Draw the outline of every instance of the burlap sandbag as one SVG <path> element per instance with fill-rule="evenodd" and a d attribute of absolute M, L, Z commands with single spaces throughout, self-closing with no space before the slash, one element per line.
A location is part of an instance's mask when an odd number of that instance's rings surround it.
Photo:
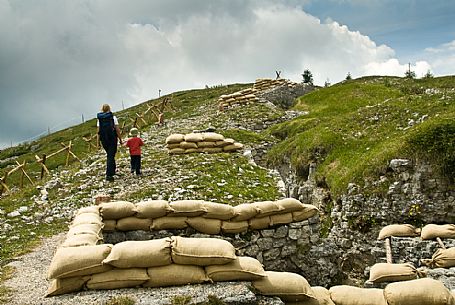
<path fill-rule="evenodd" d="M 266 277 L 252 282 L 253 286 L 263 295 L 280 297 L 283 301 L 287 302 L 308 301 L 312 299 L 315 300 L 316 298 L 310 286 L 305 278 L 300 275 L 295 273 L 283 272 L 266 271 Z"/>
<path fill-rule="evenodd" d="M 216 141 L 215 144 L 216 147 L 222 147 L 226 146 L 230 144 L 233 144 L 231 143 L 230 143 L 224 140 L 220 141 Z"/>
<path fill-rule="evenodd" d="M 95 273 L 102 272 L 112 269 L 112 267 L 107 265 L 103 265 L 102 262 L 110 253 L 112 245 L 106 244 L 101 245 L 81 247 L 58 248 L 53 258 L 48 271 L 48 277 L 49 279 L 70 277 L 88 275 Z"/>
<path fill-rule="evenodd" d="M 204 268 L 199 266 L 170 264 L 166 266 L 149 268 L 147 270 L 150 279 L 142 285 L 145 287 L 159 287 L 174 286 L 190 284 L 197 284 L 209 281 L 209 280 L 205 273 Z"/>
<path fill-rule="evenodd" d="M 221 220 L 201 217 L 188 217 L 186 221 L 189 226 L 198 232 L 213 235 L 219 234 L 221 229 Z"/>
<path fill-rule="evenodd" d="M 203 217 L 224 220 L 228 220 L 234 217 L 235 216 L 235 212 L 233 207 L 227 204 L 216 203 L 212 202 L 204 201 L 203 206 L 206 211 L 203 215 Z"/>
<path fill-rule="evenodd" d="M 236 259 L 235 248 L 227 241 L 221 239 L 211 238 L 189 238 L 174 236 L 172 239 L 171 249 L 172 247 L 172 261 L 177 264 L 203 266 L 225 264 L 230 262 Z"/>
<path fill-rule="evenodd" d="M 189 142 L 199 142 L 203 141 L 202 133 L 189 133 L 184 136 L 184 141 Z"/>
<path fill-rule="evenodd" d="M 455 247 L 450 247 L 452 248 L 444 249 L 437 249 L 435 253 L 433 254 L 432 259 L 423 259 L 420 261 L 426 265 L 431 268 L 447 268 L 454 267 L 455 265 Z"/>
<path fill-rule="evenodd" d="M 183 154 L 185 153 L 185 149 L 178 147 L 179 148 L 174 148 L 169 150 L 168 153 L 171 154 Z"/>
<path fill-rule="evenodd" d="M 254 218 L 253 218 L 248 221 L 249 225 L 249 228 L 253 230 L 260 230 L 268 228 L 270 225 L 271 227 L 271 221 L 270 216 L 266 216 L 268 217 Z"/>
<path fill-rule="evenodd" d="M 73 235 L 69 237 L 65 240 L 61 246 L 62 247 L 75 247 L 88 246 L 92 246 L 96 245 L 99 240 L 101 240 L 101 239 L 98 235 L 92 234 L 80 234 L 78 235 Z"/>
<path fill-rule="evenodd" d="M 144 268 L 171 264 L 171 238 L 160 239 L 141 241 L 127 241 L 115 244 L 107 258 L 103 260 L 103 264 L 108 264 L 118 268 Z"/>
<path fill-rule="evenodd" d="M 422 279 L 393 283 L 388 284 L 384 290 L 384 295 L 387 301 L 388 305 L 455 305 L 455 300 L 450 291 L 446 288 L 442 282 L 428 278 L 422 278 Z"/>
<path fill-rule="evenodd" d="M 185 149 L 185 154 L 194 153 L 199 153 L 204 151 L 200 148 L 187 148 L 189 149 Z"/>
<path fill-rule="evenodd" d="M 230 144 L 223 147 L 223 151 L 228 152 L 235 151 L 239 150 L 243 148 L 243 144 L 236 142 L 234 144 Z"/>
<path fill-rule="evenodd" d="M 234 210 L 235 216 L 230 220 L 235 222 L 248 220 L 254 218 L 259 212 L 258 208 L 255 205 L 247 203 L 248 204 L 242 204 L 238 205 L 233 208 Z"/>
<path fill-rule="evenodd" d="M 390 282 L 403 281 L 415 279 L 418 277 L 416 268 L 410 263 L 399 264 L 381 263 L 377 263 L 370 268 L 370 274 L 369 281 L 377 283 L 386 282 Z"/>
<path fill-rule="evenodd" d="M 167 216 L 172 217 L 176 217 L 185 216 L 192 217 L 199 216 L 207 212 L 204 206 L 204 201 L 202 200 L 177 200 L 179 201 L 174 201 L 169 203 L 170 207 L 174 210 L 167 215 Z"/>
<path fill-rule="evenodd" d="M 307 301 L 297 302 L 286 302 L 286 305 L 336 305 L 331 299 L 329 290 L 323 287 L 317 286 L 312 286 L 311 288 L 315 295 L 316 299 L 316 300 L 312 299 Z"/>
<path fill-rule="evenodd" d="M 259 202 L 255 202 L 251 204 L 256 207 L 259 212 L 257 216 L 255 217 L 259 218 L 281 213 L 284 210 L 274 202 L 272 201 L 263 201 Z"/>
<path fill-rule="evenodd" d="M 116 227 L 116 225 L 117 221 L 115 220 L 105 220 L 104 219 L 103 224 L 104 222 L 103 231 L 107 231 L 107 232 L 111 231 L 115 231 Z"/>
<path fill-rule="evenodd" d="M 206 133 L 202 133 L 203 141 L 213 142 L 220 141 L 224 140 L 224 136 L 220 134 L 212 132 L 204 132 Z"/>
<path fill-rule="evenodd" d="M 198 145 L 194 142 L 188 142 L 184 141 L 180 143 L 180 147 L 184 149 L 194 149 L 198 148 Z"/>
<path fill-rule="evenodd" d="M 221 225 L 221 229 L 223 233 L 235 234 L 245 232 L 248 230 L 249 226 L 248 221 L 240 221 L 236 222 L 226 221 L 222 221 Z"/>
<path fill-rule="evenodd" d="M 257 260 L 253 258 L 249 257 L 237 257 L 237 259 L 229 263 L 221 265 L 212 265 L 205 268 L 207 276 L 214 281 L 253 281 L 267 276 L 265 272 L 261 263 Z"/>
<path fill-rule="evenodd" d="M 82 276 L 75 276 L 77 277 L 72 277 L 60 279 L 53 279 L 47 291 L 46 297 L 54 296 L 69 293 L 78 291 L 82 289 L 87 281 L 90 279 L 90 276 L 80 277 Z"/>
<path fill-rule="evenodd" d="M 421 231 L 421 236 L 422 240 L 429 240 L 437 238 L 435 237 L 445 238 L 449 238 L 454 239 L 455 237 L 455 225 L 453 224 L 438 225 L 434 224 L 429 224 L 425 226 L 424 226 Z"/>
<path fill-rule="evenodd" d="M 382 240 L 389 237 L 393 236 L 400 237 L 412 237 L 419 236 L 420 234 L 420 229 L 413 226 L 409 224 L 391 224 L 393 225 L 389 225 L 382 228 L 378 236 L 378 240 Z"/>
<path fill-rule="evenodd" d="M 318 214 L 319 210 L 313 205 L 307 204 L 303 204 L 303 207 L 301 211 L 293 212 L 292 211 L 293 216 L 293 220 L 296 222 L 298 222 L 306 220 Z"/>
<path fill-rule="evenodd" d="M 294 198 L 284 198 L 286 199 L 282 199 L 275 201 L 276 205 L 280 207 L 282 213 L 294 212 L 301 211 L 303 210 L 304 206 L 300 201 Z"/>
<path fill-rule="evenodd" d="M 152 223 L 152 219 L 147 219 L 135 217 L 126 217 L 124 218 L 118 219 L 117 222 L 116 229 L 120 231 L 128 231 L 139 230 L 150 231 L 150 227 Z"/>
<path fill-rule="evenodd" d="M 152 219 L 162 217 L 173 211 L 168 202 L 169 201 L 163 200 L 150 200 L 146 201 L 142 201 L 136 204 L 136 208 L 137 214 L 135 215 L 139 218 L 147 218 Z"/>
<path fill-rule="evenodd" d="M 77 215 L 85 213 L 89 213 L 100 214 L 100 207 L 98 205 L 94 205 L 92 206 L 84 207 L 80 208 L 77 212 Z"/>
<path fill-rule="evenodd" d="M 180 148 L 180 143 L 175 143 L 171 144 L 166 144 L 166 148 L 170 150 L 172 149 L 179 148 Z"/>
<path fill-rule="evenodd" d="M 202 148 L 202 152 L 207 153 L 219 153 L 223 152 L 223 148 L 219 147 L 204 147 L 206 148 Z"/>
<path fill-rule="evenodd" d="M 100 235 L 103 225 L 97 224 L 79 224 L 81 225 L 72 226 L 67 233 L 67 237 L 68 237 L 75 235 L 86 234 L 90 234 L 98 236 Z"/>
<path fill-rule="evenodd" d="M 197 144 L 198 148 L 213 148 L 217 146 L 216 143 L 217 142 L 213 142 L 203 141 L 202 142 L 198 142 Z"/>
<path fill-rule="evenodd" d="M 125 201 L 112 201 L 110 202 L 105 202 L 101 203 L 101 212 L 103 216 L 103 219 L 113 219 L 117 220 L 118 219 L 127 217 L 132 216 L 136 213 L 136 207 L 133 203 Z"/>
<path fill-rule="evenodd" d="M 92 275 L 91 279 L 87 283 L 87 288 L 92 289 L 116 289 L 132 287 L 136 287 L 141 285 L 146 282 L 149 278 L 146 269 L 140 268 L 133 268 L 129 269 L 115 269 L 105 272 Z"/>
<path fill-rule="evenodd" d="M 288 224 L 293 222 L 293 216 L 291 212 L 288 213 L 272 215 L 270 217 L 270 223 L 271 225 L 275 225 Z"/>
<path fill-rule="evenodd" d="M 344 285 L 339 286 L 334 286 L 330 288 L 330 296 L 333 302 L 337 305 L 387 305 L 386 299 L 384 298 L 383 289 L 371 288 L 361 288 L 350 286 Z"/>
<path fill-rule="evenodd" d="M 167 216 L 158 218 L 152 220 L 152 223 L 150 228 L 153 230 L 161 230 L 180 229 L 184 229 L 188 226 L 186 221 L 188 217 L 172 217 Z"/>
<path fill-rule="evenodd" d="M 167 143 L 165 144 L 170 144 L 179 143 L 183 141 L 184 139 L 184 135 L 182 134 L 172 134 L 168 136 L 165 141 Z"/>
<path fill-rule="evenodd" d="M 72 227 L 77 226 L 83 224 L 94 224 L 102 226 L 102 220 L 100 216 L 93 213 L 85 213 L 77 215 L 76 215 L 72 222 L 71 228 Z"/>

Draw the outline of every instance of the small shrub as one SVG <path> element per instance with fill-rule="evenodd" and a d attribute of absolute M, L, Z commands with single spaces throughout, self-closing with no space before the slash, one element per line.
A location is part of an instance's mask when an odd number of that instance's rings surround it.
<path fill-rule="evenodd" d="M 171 305 L 186 305 L 190 304 L 190 302 L 192 298 L 191 296 L 176 296 L 172 298 Z"/>
<path fill-rule="evenodd" d="M 109 302 L 104 303 L 104 305 L 133 305 L 137 302 L 131 298 L 127 296 L 117 296 L 119 297 L 115 297 L 108 301 Z"/>

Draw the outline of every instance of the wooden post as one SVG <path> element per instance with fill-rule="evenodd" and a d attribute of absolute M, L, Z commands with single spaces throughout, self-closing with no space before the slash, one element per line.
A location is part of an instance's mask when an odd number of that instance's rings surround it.
<path fill-rule="evenodd" d="M 65 166 L 68 166 L 69 164 L 69 159 L 71 151 L 72 144 L 72 140 L 70 140 L 68 145 L 67 147 L 67 151 L 66 162 Z"/>
<path fill-rule="evenodd" d="M 447 249 L 446 248 L 440 237 L 436 237 L 436 240 L 441 248 L 443 249 Z"/>
<path fill-rule="evenodd" d="M 2 192 L 5 192 L 6 189 L 6 192 L 10 192 L 10 190 L 7 185 L 6 183 L 7 175 L 8 177 L 8 172 L 6 172 L 3 178 L 0 178 L 0 184 L 2 188 L 1 187 L 0 195 L 4 193 Z"/>
<path fill-rule="evenodd" d="M 46 171 L 47 173 L 48 171 L 45 165 L 46 159 L 46 154 L 43 154 L 41 161 L 42 166 L 41 171 L 40 179 L 42 180 Z"/>
<path fill-rule="evenodd" d="M 392 238 L 388 237 L 385 239 L 385 243 L 386 253 L 387 263 L 391 264 L 393 263 L 392 252 L 391 243 L 391 239 Z"/>
<path fill-rule="evenodd" d="M 25 161 L 21 164 L 16 160 L 16 163 L 19 165 L 21 165 L 21 169 L 22 173 L 21 180 L 21 184 L 23 183 L 22 181 L 24 176 L 27 177 L 27 178 L 32 185 L 34 185 L 33 181 L 32 180 L 28 174 L 26 173 L 25 169 L 26 161 L 24 160 Z"/>

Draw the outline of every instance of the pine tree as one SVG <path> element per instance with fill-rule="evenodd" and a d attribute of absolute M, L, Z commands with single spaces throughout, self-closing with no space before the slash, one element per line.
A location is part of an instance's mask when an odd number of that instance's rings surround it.
<path fill-rule="evenodd" d="M 433 78 L 434 76 L 431 72 L 430 70 L 427 70 L 426 74 L 423 76 L 424 79 Z"/>
<path fill-rule="evenodd" d="M 350 73 L 349 71 L 346 76 L 345 80 L 351 80 L 352 78 L 351 74 Z"/>
<path fill-rule="evenodd" d="M 310 70 L 306 69 L 302 75 L 303 79 L 303 83 L 307 83 L 308 84 L 313 85 L 313 76 Z"/>
<path fill-rule="evenodd" d="M 412 72 L 410 68 L 410 62 L 409 64 L 408 69 L 405 73 L 405 77 L 411 79 L 412 79 L 416 78 L 416 74 L 413 70 Z"/>

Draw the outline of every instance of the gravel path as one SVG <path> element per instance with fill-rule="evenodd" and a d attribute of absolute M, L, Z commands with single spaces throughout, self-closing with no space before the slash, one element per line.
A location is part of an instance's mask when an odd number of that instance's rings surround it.
<path fill-rule="evenodd" d="M 84 291 L 46 298 L 45 296 L 50 283 L 46 278 L 47 271 L 57 246 L 65 240 L 65 234 L 61 233 L 45 240 L 32 252 L 20 257 L 8 265 L 15 268 L 14 276 L 5 282 L 5 285 L 13 290 L 9 305 L 39 305 L 65 305 L 69 304 L 88 305 L 101 305 L 117 296 L 128 296 L 136 301 L 135 305 L 164 305 L 171 304 L 174 297 L 179 296 L 191 296 L 191 304 L 196 304 L 208 301 L 208 296 L 215 296 L 227 304 L 257 304 L 258 300 L 262 304 L 283 304 L 279 300 L 268 298 L 258 297 L 249 290 L 250 283 L 244 282 L 235 283 L 231 282 L 200 285 L 190 285 L 178 287 L 162 288 L 142 288 L 107 290 L 92 290 Z"/>

